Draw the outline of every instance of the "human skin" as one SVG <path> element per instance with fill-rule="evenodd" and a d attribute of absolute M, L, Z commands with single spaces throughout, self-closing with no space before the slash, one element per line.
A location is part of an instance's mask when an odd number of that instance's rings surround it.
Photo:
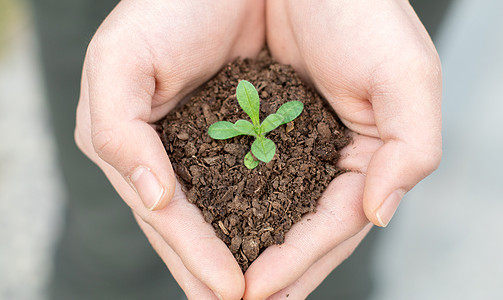
<path fill-rule="evenodd" d="M 263 2 L 251 1 L 206 1 L 122 0 L 98 29 L 88 48 L 82 74 L 81 93 L 77 110 L 77 121 L 75 135 L 77 145 L 94 162 L 101 168 L 122 198 L 132 210 L 140 226 L 179 284 L 190 299 L 216 299 L 215 292 L 225 299 L 240 299 L 244 290 L 244 277 L 236 261 L 224 243 L 216 237 L 212 227 L 205 222 L 199 210 L 188 202 L 176 181 L 168 156 L 152 124 L 167 114 L 180 99 L 212 77 L 227 62 L 239 56 L 250 57 L 257 55 L 264 45 L 265 33 Z"/>
<path fill-rule="evenodd" d="M 404 0 L 268 1 L 205 1 L 123 0 L 105 20 L 90 43 L 83 68 L 81 94 L 77 111 L 76 141 L 81 150 L 102 169 L 123 199 L 131 208 L 140 226 L 175 278 L 190 299 L 240 299 L 278 298 L 287 294 L 294 299 L 304 299 L 336 267 L 349 256 L 373 224 L 380 226 L 387 225 L 404 193 L 437 167 L 441 156 L 441 79 L 440 64 L 433 44 L 408 2 Z M 204 220 L 196 207 L 188 203 L 176 180 L 168 157 L 152 124 L 167 114 L 177 102 L 211 77 L 227 62 L 236 57 L 254 57 L 264 45 L 266 37 L 272 55 L 281 62 L 289 63 L 327 99 L 342 120 L 354 133 L 354 143 L 343 150 L 340 166 L 352 170 L 334 180 L 318 202 L 317 213 L 305 216 L 312 221 L 296 223 L 287 234 L 284 245 L 270 247 L 260 255 L 243 276 L 231 253 Z"/>
<path fill-rule="evenodd" d="M 441 128 L 441 68 L 437 52 L 428 34 L 408 2 L 404 0 L 352 0 L 320 1 L 281 0 L 267 2 L 267 42 L 273 56 L 280 62 L 290 64 L 328 100 L 344 124 L 354 132 L 354 143 L 344 149 L 340 166 L 355 171 L 339 177 L 334 180 L 318 203 L 317 213 L 305 216 L 312 221 L 295 224 L 287 236 L 284 245 L 268 247 L 247 270 L 245 299 L 262 299 L 274 294 L 270 299 L 281 298 L 288 294 L 295 299 L 304 299 L 342 260 L 348 256 L 368 229 L 368 220 L 381 228 L 388 224 L 404 194 L 438 167 L 442 153 Z M 351 244 L 345 252 L 339 249 L 345 244 Z"/>

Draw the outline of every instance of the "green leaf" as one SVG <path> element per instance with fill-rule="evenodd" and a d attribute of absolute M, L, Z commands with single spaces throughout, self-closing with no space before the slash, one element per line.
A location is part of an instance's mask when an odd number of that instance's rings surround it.
<path fill-rule="evenodd" d="M 263 134 L 267 133 L 275 129 L 279 126 L 283 124 L 284 117 L 282 115 L 278 114 L 271 114 L 263 121 L 260 128 L 260 132 Z"/>
<path fill-rule="evenodd" d="M 245 155 L 244 160 L 244 165 L 249 169 L 253 169 L 258 166 L 259 162 L 259 161 L 255 159 L 251 153 L 252 152 L 249 152 Z"/>
<path fill-rule="evenodd" d="M 251 151 L 253 154 L 257 159 L 266 163 L 270 162 L 274 156 L 276 150 L 276 146 L 272 140 L 259 136 L 253 143 L 251 147 Z"/>
<path fill-rule="evenodd" d="M 249 121 L 243 120 L 239 120 L 233 125 L 234 129 L 241 133 L 241 134 L 246 135 L 256 136 L 257 135 L 254 129 L 255 127 Z"/>
<path fill-rule="evenodd" d="M 302 102 L 298 101 L 291 101 L 286 103 L 285 103 L 277 110 L 276 114 L 282 115 L 284 119 L 282 123 L 280 125 L 290 122 L 296 118 L 302 113 L 303 109 L 304 106 Z"/>
<path fill-rule="evenodd" d="M 259 127 L 259 116 L 260 102 L 257 90 L 255 88 L 251 83 L 245 80 L 241 80 L 238 85 L 236 90 L 236 94 L 237 98 L 239 104 L 243 110 L 250 118 L 255 126 Z"/>
<path fill-rule="evenodd" d="M 236 130 L 233 123 L 225 121 L 220 121 L 213 124 L 208 128 L 208 135 L 214 139 L 220 140 L 227 139 L 243 134 L 242 133 Z"/>

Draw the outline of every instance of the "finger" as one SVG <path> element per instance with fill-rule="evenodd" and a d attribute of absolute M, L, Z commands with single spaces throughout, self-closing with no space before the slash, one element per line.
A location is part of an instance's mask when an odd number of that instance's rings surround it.
<path fill-rule="evenodd" d="M 388 224 L 404 194 L 439 166 L 442 151 L 441 128 L 441 78 L 440 69 L 437 62 L 418 58 L 414 61 L 399 61 L 400 64 L 407 64 L 406 70 L 402 67 L 398 67 L 385 71 L 378 71 L 385 74 L 386 80 L 374 84 L 371 99 L 380 138 L 384 141 L 384 145 L 376 151 L 369 164 L 364 194 L 364 207 L 367 217 L 375 224 L 383 227 Z"/>
<path fill-rule="evenodd" d="M 166 243 L 156 230 L 146 223 L 135 213 L 135 217 L 139 225 L 147 237 L 150 243 L 161 258 L 165 262 L 173 276 L 185 293 L 188 299 L 219 299 L 211 290 L 191 273 L 187 270 L 182 261 L 178 256 Z"/>
<path fill-rule="evenodd" d="M 225 244 L 216 236 L 213 228 L 204 219 L 198 208 L 188 202 L 178 183 L 177 183 L 172 201 L 163 209 L 155 212 L 144 210 L 137 215 L 156 230 L 166 243 L 180 258 L 188 270 L 215 293 L 220 295 L 225 299 L 239 299 L 244 293 L 244 279 L 240 268 Z M 112 182 L 126 185 L 119 175 L 108 175 Z M 129 196 L 137 197 L 130 188 Z M 125 193 L 121 197 L 127 197 Z M 125 186 L 119 189 L 124 190 Z"/>
<path fill-rule="evenodd" d="M 382 139 L 385 143 L 375 154 L 370 162 L 364 196 L 364 208 L 367 216 L 375 225 L 387 226 L 403 195 L 438 166 L 441 155 L 441 115 L 440 110 L 441 88 L 441 72 L 437 53 L 426 31 L 407 2 L 372 3 L 361 5 L 337 1 L 326 1 L 319 5 L 313 5 L 283 1 L 270 1 L 268 8 L 268 19 L 275 28 L 268 31 L 269 37 L 283 34 L 276 43 L 271 42 L 272 53 L 284 54 L 279 61 L 289 63 L 310 77 L 317 88 L 334 108 L 342 121 L 352 130 Z"/>
<path fill-rule="evenodd" d="M 161 211 L 148 213 L 143 219 L 156 228 L 164 239 L 182 260 L 187 269 L 215 292 L 225 299 L 239 299 L 244 293 L 244 278 L 240 268 L 229 249 L 216 235 L 213 227 L 206 222 L 198 208 L 188 202 L 178 183 L 177 183 L 174 197 L 168 206 Z"/>
<path fill-rule="evenodd" d="M 356 248 L 370 230 L 372 228 L 372 224 L 368 224 L 364 229 L 354 236 L 345 241 L 316 262 L 297 280 L 289 286 L 269 297 L 268 300 L 280 299 L 284 299 L 288 297 L 291 299 L 306 299 L 311 292 L 315 290 L 328 275 L 338 266 L 353 253 Z"/>
<path fill-rule="evenodd" d="M 136 191 L 147 208 L 152 210 L 161 209 L 166 206 L 174 191 L 175 177 L 169 160 L 158 134 L 149 124 L 151 120 L 152 100 L 155 90 L 154 68 L 150 62 L 148 56 L 143 49 L 132 49 L 121 40 L 117 41 L 108 35 L 105 43 L 105 34 L 101 33 L 100 38 L 91 42 L 86 59 L 85 68 L 88 84 L 92 139 L 92 144 L 98 156 L 116 169 Z M 136 55 L 131 58 L 131 52 Z"/>
<path fill-rule="evenodd" d="M 340 158 L 338 162 L 337 161 L 337 166 L 343 169 L 359 172 L 366 174 L 368 166 L 373 154 L 384 144 L 381 140 L 377 138 L 370 137 L 353 132 L 350 133 L 351 140 L 352 139 L 350 143 L 340 151 Z"/>
<path fill-rule="evenodd" d="M 166 243 L 180 258 L 185 266 L 192 274 L 213 291 L 219 294 L 225 299 L 239 299 L 244 293 L 244 280 L 242 272 L 232 254 L 227 247 L 216 235 L 212 227 L 204 219 L 198 208 L 188 202 L 178 183 L 176 184 L 174 196 L 168 205 L 163 209 L 155 211 L 150 211 L 145 208 L 136 192 L 123 179 L 116 169 L 102 160 L 93 150 L 91 143 L 90 131 L 86 129 L 90 126 L 89 115 L 86 102 L 82 101 L 79 105 L 78 112 L 78 121 L 76 133 L 76 137 L 81 148 L 104 172 L 121 197 L 141 219 L 157 231 Z"/>
<path fill-rule="evenodd" d="M 179 257 L 187 269 L 197 278 L 215 293 L 220 295 L 225 299 L 239 299 L 244 293 L 244 279 L 240 268 L 229 249 L 216 235 L 213 228 L 206 222 L 198 208 L 188 202 L 178 182 L 172 200 L 164 209 L 156 211 L 140 210 L 141 207 L 136 207 L 136 211 L 141 211 L 137 214 L 141 219 L 155 229 L 165 242 Z M 118 190 L 125 191 L 128 187 L 119 174 L 109 166 L 105 168 L 107 176 L 114 185 L 118 184 Z M 138 197 L 130 187 L 128 193 L 121 192 L 121 197 L 125 199 L 132 197 Z M 127 200 L 136 203 L 141 201 L 137 198 L 136 201 Z"/>
<path fill-rule="evenodd" d="M 306 272 L 315 262 L 341 243 L 358 233 L 368 222 L 364 214 L 362 206 L 362 194 L 364 183 L 364 174 L 346 173 L 333 180 L 318 201 L 316 212 L 305 215 L 301 222 L 294 225 L 286 235 L 284 244 L 271 246 L 265 250 L 249 268 L 245 274 L 246 286 L 245 299 L 263 299 L 290 285 Z"/>

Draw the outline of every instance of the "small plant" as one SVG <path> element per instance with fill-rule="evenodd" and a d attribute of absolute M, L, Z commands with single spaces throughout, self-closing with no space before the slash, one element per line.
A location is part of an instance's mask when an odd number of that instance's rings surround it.
<path fill-rule="evenodd" d="M 253 169 L 258 166 L 259 161 L 267 163 L 271 161 L 274 156 L 276 150 L 276 146 L 273 141 L 265 137 L 267 133 L 286 123 L 290 122 L 299 116 L 303 110 L 303 103 L 299 101 L 291 101 L 283 104 L 275 113 L 268 116 L 260 123 L 259 113 L 260 109 L 260 102 L 257 90 L 251 83 L 245 80 L 241 80 L 238 85 L 236 91 L 236 95 L 239 105 L 250 118 L 252 122 L 244 120 L 239 120 L 234 123 L 226 121 L 220 121 L 213 124 L 208 128 L 208 133 L 212 138 L 220 140 L 228 139 L 241 135 L 249 135 L 256 138 L 251 147 L 251 151 L 246 154 L 244 158 L 244 164 L 249 169 Z"/>

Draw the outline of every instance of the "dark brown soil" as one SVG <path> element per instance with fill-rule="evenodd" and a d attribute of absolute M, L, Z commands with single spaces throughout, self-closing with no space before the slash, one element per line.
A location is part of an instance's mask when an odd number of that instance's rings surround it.
<path fill-rule="evenodd" d="M 345 129 L 315 91 L 300 80 L 291 67 L 274 63 L 264 50 L 257 60 L 236 60 L 228 65 L 185 105 L 173 111 L 161 122 L 162 128 L 161 136 L 175 170 L 189 200 L 200 208 L 206 221 L 212 224 L 218 237 L 226 243 L 244 272 L 263 250 L 273 244 L 281 244 L 287 231 L 306 213 L 315 211 L 316 201 L 332 179 L 344 171 L 335 166 L 339 156 L 339 150 L 349 143 L 350 139 L 345 134 Z M 288 101 L 298 100 L 304 103 L 304 112 L 292 122 L 279 127 L 267 135 L 277 146 L 276 156 L 269 164 L 262 163 L 251 171 L 244 166 L 243 159 L 253 143 L 253 137 L 241 136 L 226 140 L 214 140 L 207 135 L 208 126 L 218 121 L 234 122 L 239 119 L 249 119 L 239 106 L 235 94 L 238 82 L 243 79 L 250 81 L 258 90 L 261 99 L 260 114 L 261 120 L 278 109 L 280 105 Z"/>

